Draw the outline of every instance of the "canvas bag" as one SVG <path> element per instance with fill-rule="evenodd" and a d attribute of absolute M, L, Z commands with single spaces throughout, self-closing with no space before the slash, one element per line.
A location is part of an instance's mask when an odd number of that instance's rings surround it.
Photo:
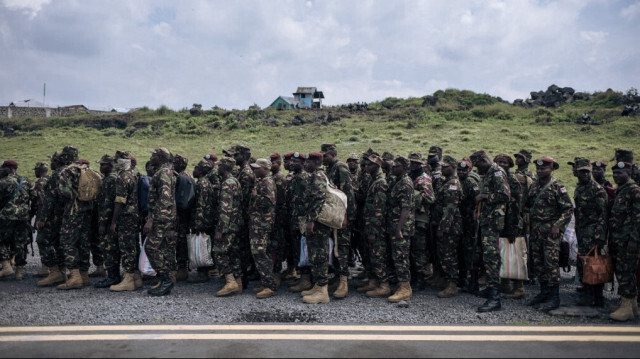
<path fill-rule="evenodd" d="M 80 201 L 91 201 L 96 199 L 101 190 L 102 180 L 102 176 L 96 171 L 90 168 L 79 167 L 81 172 L 78 183 L 78 194 L 77 199 Z"/>
<path fill-rule="evenodd" d="M 525 237 L 516 237 L 514 243 L 510 243 L 508 238 L 499 238 L 499 246 L 501 258 L 501 265 L 499 274 L 500 278 L 504 278 L 518 280 L 528 280 L 527 253 L 527 245 Z"/>
<path fill-rule="evenodd" d="M 140 272 L 144 275 L 151 276 L 156 276 L 156 272 L 151 265 L 145 251 L 145 249 L 147 242 L 147 237 L 145 237 L 145 239 L 141 247 L 141 249 L 139 259 L 139 264 L 138 262 Z"/>
<path fill-rule="evenodd" d="M 204 233 L 191 233 L 187 236 L 188 254 L 191 268 L 209 267 L 215 265 L 211 255 L 212 245 L 211 237 Z"/>
<path fill-rule="evenodd" d="M 317 219 L 317 221 L 333 229 L 342 229 L 345 221 L 347 206 L 347 196 L 329 181 L 325 173 L 325 178 L 327 181 L 327 193 L 326 198 L 320 213 Z"/>
<path fill-rule="evenodd" d="M 613 282 L 614 270 L 610 255 L 600 255 L 597 245 L 594 245 L 585 256 L 580 256 L 580 258 L 583 262 L 583 271 L 582 282 L 587 285 L 595 285 Z"/>

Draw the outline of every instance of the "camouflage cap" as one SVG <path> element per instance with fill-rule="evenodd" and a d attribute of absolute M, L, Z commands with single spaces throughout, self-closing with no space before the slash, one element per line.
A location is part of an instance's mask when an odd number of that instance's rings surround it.
<path fill-rule="evenodd" d="M 132 157 L 130 151 L 124 150 L 117 150 L 115 154 L 115 159 L 131 159 Z"/>
<path fill-rule="evenodd" d="M 196 165 L 195 167 L 199 169 L 202 173 L 206 174 L 207 173 L 213 169 L 213 163 L 206 159 L 201 159 Z"/>
<path fill-rule="evenodd" d="M 170 151 L 167 148 L 163 147 L 157 147 L 151 151 L 152 155 L 155 155 L 166 160 L 170 160 L 172 159 L 172 155 Z"/>
<path fill-rule="evenodd" d="M 382 153 L 381 159 L 387 161 L 393 161 L 394 159 L 394 155 L 391 153 L 386 151 Z"/>
<path fill-rule="evenodd" d="M 245 154 L 250 154 L 251 152 L 250 148 L 246 146 L 242 145 L 235 145 L 236 153 Z"/>
<path fill-rule="evenodd" d="M 226 156 L 230 156 L 230 157 L 234 156 L 237 151 L 237 146 L 233 146 L 227 149 L 223 149 L 222 151 Z"/>
<path fill-rule="evenodd" d="M 253 168 L 261 168 L 270 169 L 272 164 L 272 162 L 267 158 L 260 158 L 256 160 L 256 162 L 251 164 L 250 166 Z"/>
<path fill-rule="evenodd" d="M 94 161 L 99 164 L 108 163 L 113 164 L 114 162 L 114 157 L 107 155 L 109 154 L 104 154 L 101 158 L 100 160 Z"/>
<path fill-rule="evenodd" d="M 575 167 L 576 162 L 581 159 L 583 159 L 583 157 L 574 157 L 574 160 L 572 161 L 568 161 L 567 164 L 573 167 Z"/>
<path fill-rule="evenodd" d="M 18 164 L 17 161 L 10 159 L 8 159 L 3 161 L 2 162 L 0 166 L 1 167 L 9 167 L 17 169 L 18 168 Z"/>
<path fill-rule="evenodd" d="M 442 159 L 440 163 L 440 164 L 442 167 L 453 166 L 457 166 L 457 160 L 453 157 L 449 155 L 445 155 Z"/>
<path fill-rule="evenodd" d="M 505 153 L 500 153 L 494 157 L 493 161 L 496 162 L 500 160 L 504 160 L 508 163 L 508 167 L 511 168 L 515 165 L 512 157 L 509 155 Z"/>
<path fill-rule="evenodd" d="M 408 158 L 410 161 L 411 162 L 416 162 L 422 164 L 424 164 L 423 158 L 421 153 L 414 152 L 409 154 Z"/>
<path fill-rule="evenodd" d="M 60 156 L 61 160 L 70 163 L 74 161 L 78 158 L 78 149 L 74 146 L 70 145 L 66 145 L 68 146 L 65 146 L 60 154 Z"/>
<path fill-rule="evenodd" d="M 431 146 L 429 150 L 429 151 L 428 155 L 431 156 L 435 155 L 442 156 L 442 148 L 438 146 Z"/>
<path fill-rule="evenodd" d="M 186 167 L 188 163 L 188 158 L 180 154 L 175 154 L 173 161 L 174 166 L 179 167 Z"/>
<path fill-rule="evenodd" d="M 488 157 L 487 153 L 483 150 L 480 150 L 473 152 L 469 157 L 473 165 L 475 165 L 479 159 L 480 160 L 482 158 L 488 158 Z"/>
<path fill-rule="evenodd" d="M 575 162 L 574 167 L 577 171 L 584 170 L 592 171 L 592 168 L 591 164 L 588 158 L 577 158 Z"/>
<path fill-rule="evenodd" d="M 352 153 L 346 158 L 347 162 L 350 161 L 359 161 L 360 159 L 360 158 L 357 153 Z"/>
<path fill-rule="evenodd" d="M 557 170 L 559 168 L 559 164 L 551 157 L 546 156 L 548 157 L 543 157 L 535 161 L 536 166 L 539 167 L 552 166 L 553 170 Z"/>
<path fill-rule="evenodd" d="M 336 145 L 331 143 L 329 144 L 326 143 L 321 145 L 321 152 L 325 153 L 329 151 L 333 151 L 336 150 Z"/>
<path fill-rule="evenodd" d="M 616 159 L 614 160 L 617 162 L 626 162 L 633 163 L 634 159 L 634 157 L 633 150 L 629 149 L 616 149 L 615 152 L 615 156 L 612 160 Z"/>
<path fill-rule="evenodd" d="M 607 162 L 601 161 L 594 161 L 591 163 L 592 167 L 605 168 L 606 168 L 607 164 Z"/>
<path fill-rule="evenodd" d="M 41 169 L 48 169 L 49 167 L 49 165 L 45 162 L 39 161 L 38 163 L 37 161 L 34 167 L 34 170 Z"/>
<path fill-rule="evenodd" d="M 395 157 L 393 161 L 394 166 L 399 165 L 404 166 L 402 167 L 408 168 L 410 164 L 410 160 L 403 156 L 399 155 Z"/>
<path fill-rule="evenodd" d="M 366 161 L 373 163 L 379 166 L 383 165 L 382 164 L 382 160 L 378 155 L 374 154 L 370 154 L 369 156 L 363 157 L 363 160 Z"/>
<path fill-rule="evenodd" d="M 514 154 L 514 157 L 518 157 L 518 156 L 522 157 L 525 161 L 526 163 L 530 163 L 531 161 L 531 155 L 532 157 L 531 151 L 525 149 L 521 149 L 520 151 Z"/>
<path fill-rule="evenodd" d="M 222 167 L 229 169 L 233 169 L 236 164 L 235 160 L 229 157 L 225 157 L 219 160 L 219 166 Z"/>

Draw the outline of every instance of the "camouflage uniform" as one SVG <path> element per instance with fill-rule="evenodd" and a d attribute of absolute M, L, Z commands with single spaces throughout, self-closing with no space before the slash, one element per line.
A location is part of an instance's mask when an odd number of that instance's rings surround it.
<path fill-rule="evenodd" d="M 148 219 L 152 219 L 152 227 L 151 231 L 148 235 L 145 250 L 151 265 L 158 273 L 168 273 L 176 268 L 177 215 L 177 211 L 175 199 L 176 175 L 170 163 L 163 163 L 156 171 L 151 180 L 149 190 L 149 210 Z"/>
<path fill-rule="evenodd" d="M 615 273 L 618 284 L 618 293 L 621 297 L 628 298 L 632 298 L 637 297 L 638 293 L 636 271 L 640 246 L 640 187 L 630 179 L 628 182 L 617 187 L 616 191 L 616 195 L 609 220 L 609 224 L 611 231 L 610 246 L 615 259 Z"/>
<path fill-rule="evenodd" d="M 31 211 L 30 216 L 33 217 L 35 216 L 37 221 L 39 215 L 42 211 L 44 207 L 45 195 L 45 189 L 48 182 L 51 176 L 42 176 L 37 178 L 34 184 L 31 196 Z M 38 251 L 40 254 L 41 260 L 42 262 L 42 254 L 45 249 L 36 240 L 38 247 Z M 47 166 L 44 162 L 40 162 L 35 166 L 43 166 L 45 169 Z M 42 264 L 46 266 L 43 261 Z"/>
<path fill-rule="evenodd" d="M 462 236 L 462 216 L 459 208 L 463 194 L 463 187 L 455 174 L 448 178 L 445 178 L 438 191 L 435 197 L 436 199 L 433 206 L 432 220 L 440 225 L 435 229 L 443 234 L 441 238 L 438 238 L 437 246 L 439 253 L 440 262 L 445 278 L 448 282 L 457 282 L 459 273 L 458 256 L 458 250 L 459 242 Z"/>
<path fill-rule="evenodd" d="M 235 278 L 242 278 L 242 272 L 238 250 L 239 246 L 237 234 L 239 229 L 241 198 L 241 192 L 240 184 L 236 178 L 230 175 L 227 179 L 221 179 L 221 185 L 219 193 L 218 206 L 217 212 L 218 216 L 216 224 L 216 232 L 220 232 L 223 237 L 219 240 L 214 240 L 214 248 L 215 260 L 221 273 L 225 275 L 229 274 L 233 274 Z"/>
<path fill-rule="evenodd" d="M 390 241 L 391 245 L 391 256 L 393 260 L 396 275 L 399 282 L 410 282 L 410 238 L 414 235 L 415 229 L 415 201 L 413 197 L 414 191 L 413 183 L 407 174 L 406 174 L 396 180 L 391 189 L 387 204 L 387 232 L 391 237 Z M 407 219 L 402 228 L 402 238 L 396 238 L 396 230 L 400 217 L 401 213 L 404 209 L 408 209 L 409 213 Z"/>
<path fill-rule="evenodd" d="M 356 209 L 354 192 L 354 188 L 348 166 L 342 162 L 338 161 L 327 167 L 326 172 L 328 179 L 347 196 L 347 227 L 339 230 L 338 231 L 337 253 L 338 251 L 337 262 L 333 262 L 339 276 L 349 276 L 349 269 L 348 264 L 351 245 L 351 231 L 354 225 L 356 214 Z"/>
<path fill-rule="evenodd" d="M 251 196 L 251 191 L 255 184 L 256 179 L 255 175 L 248 164 L 245 164 L 240 170 L 237 177 L 240 185 L 241 197 L 241 205 L 239 229 L 237 234 L 238 238 L 239 252 L 241 264 L 243 272 L 254 269 L 252 264 L 253 260 L 251 255 L 251 251 L 249 231 L 249 203 Z"/>
<path fill-rule="evenodd" d="M 32 189 L 30 182 L 24 177 L 14 174 L 9 174 L 0 180 L 0 261 L 8 261 L 14 253 L 15 255 L 15 264 L 19 267 L 26 265 L 27 251 L 27 246 L 31 241 L 31 230 L 29 226 L 30 216 L 30 193 Z"/>
<path fill-rule="evenodd" d="M 175 257 L 176 255 L 176 267 L 171 270 L 177 270 L 179 269 L 183 271 L 188 270 L 189 261 L 188 250 L 187 237 L 189 234 L 189 226 L 191 222 L 191 218 L 193 207 L 186 210 L 177 209 L 177 227 L 176 250 Z M 179 169 L 186 168 L 189 159 L 177 153 L 174 157 L 173 167 Z M 192 183 L 195 189 L 195 182 L 193 178 L 190 174 L 183 170 L 176 175 L 179 176 L 187 176 Z"/>
<path fill-rule="evenodd" d="M 412 171 L 410 174 L 414 187 L 415 213 L 415 233 L 411 238 L 411 245 L 410 254 L 412 266 L 412 277 L 425 279 L 430 275 L 428 267 L 428 248 L 427 243 L 430 235 L 429 224 L 431 217 L 431 208 L 435 200 L 435 195 L 433 190 L 431 177 L 425 173 L 422 167 L 416 171 Z M 409 156 L 409 160 L 422 163 L 421 154 L 413 154 Z"/>
<path fill-rule="evenodd" d="M 294 261 L 296 266 L 298 265 L 300 258 L 300 240 L 301 236 L 300 227 L 300 218 L 306 216 L 306 192 L 309 186 L 309 173 L 303 170 L 297 173 L 295 172 L 290 173 L 290 179 L 287 185 L 286 192 L 286 198 L 289 220 L 290 237 L 292 241 L 291 246 L 294 253 Z M 308 272 L 309 268 L 307 267 L 302 270 Z"/>
<path fill-rule="evenodd" d="M 268 175 L 262 178 L 256 178 L 255 190 L 249 193 L 251 197 L 249 201 L 249 230 L 250 236 L 251 252 L 256 268 L 260 274 L 261 283 L 262 287 L 276 290 L 276 285 L 273 270 L 274 265 L 272 253 L 269 251 L 270 245 L 270 236 L 274 226 L 276 214 L 276 188 L 272 177 Z"/>
<path fill-rule="evenodd" d="M 381 282 L 388 282 L 387 264 L 389 255 L 387 251 L 388 243 L 386 232 L 387 200 L 388 186 L 381 170 L 371 179 L 371 183 L 368 187 L 365 200 L 363 204 L 363 233 L 368 242 L 370 268 L 366 268 Z M 369 240 L 369 236 L 374 236 L 373 241 Z"/>
<path fill-rule="evenodd" d="M 464 281 L 470 271 L 478 270 L 480 254 L 478 240 L 476 236 L 476 216 L 475 212 L 476 208 L 475 198 L 479 192 L 479 181 L 476 176 L 471 175 L 475 172 L 471 172 L 468 176 L 463 179 L 459 179 L 462 189 L 462 194 L 459 207 L 462 218 L 462 237 L 460 242 L 458 258 L 460 262 L 460 272 L 462 276 L 460 280 Z M 463 163 L 467 168 L 471 166 L 470 162 L 459 162 L 458 167 Z"/>
<path fill-rule="evenodd" d="M 271 174 L 276 190 L 276 210 L 274 224 L 270 244 L 270 252 L 274 254 L 274 270 L 277 274 L 281 271 L 282 263 L 285 260 L 292 258 L 290 254 L 292 250 L 290 245 L 288 216 L 287 213 L 286 198 L 287 184 L 286 177 L 279 171 Z"/>
<path fill-rule="evenodd" d="M 510 193 L 510 198 L 506 208 L 504 229 L 500 232 L 500 236 L 506 238 L 514 238 L 523 234 L 524 227 L 524 221 L 522 215 L 522 205 L 523 189 L 520 182 L 514 173 L 507 171 L 507 176 Z"/>
<path fill-rule="evenodd" d="M 216 176 L 217 181 L 217 185 L 211 182 L 209 172 L 207 175 L 198 179 L 196 183 L 196 202 L 192 218 L 192 223 L 191 227 L 194 233 L 205 233 L 211 236 L 213 236 L 215 232 L 215 226 L 218 215 L 217 213 L 220 187 L 219 186 L 219 177 Z"/>
<path fill-rule="evenodd" d="M 127 169 L 119 172 L 116 179 L 114 203 L 118 203 L 122 205 L 120 214 L 116 221 L 117 235 L 117 241 L 124 271 L 128 273 L 134 273 L 138 268 L 138 258 L 140 253 L 139 236 L 137 225 L 140 221 L 139 219 L 137 175 L 135 169 Z"/>
<path fill-rule="evenodd" d="M 120 270 L 120 265 L 121 255 L 117 236 L 109 230 L 111 226 L 114 207 L 114 201 L 116 194 L 116 182 L 117 174 L 113 171 L 103 178 L 101 190 L 97 198 L 96 204 L 98 208 L 98 224 L 106 230 L 100 238 L 100 244 L 104 254 L 106 268 Z M 137 230 L 136 226 L 133 228 Z"/>
<path fill-rule="evenodd" d="M 309 175 L 309 187 L 305 197 L 307 205 L 306 212 L 306 221 L 314 221 L 314 228 L 312 234 L 307 233 L 307 242 L 311 267 L 311 273 L 315 281 L 316 285 L 321 287 L 327 285 L 328 281 L 328 266 L 329 246 L 328 242 L 332 237 L 331 228 L 317 221 L 318 216 L 322 210 L 327 194 L 327 177 L 322 169 L 318 169 Z"/>
<path fill-rule="evenodd" d="M 60 232 L 64 209 L 63 202 L 59 194 L 58 186 L 60 179 L 60 174 L 64 168 L 62 166 L 55 169 L 49 179 L 44 188 L 44 196 L 43 205 L 37 216 L 38 221 L 44 223 L 44 227 L 39 228 L 36 239 L 38 245 L 42 263 L 49 268 L 55 266 L 64 267 L 65 260 L 64 253 L 60 244 Z"/>

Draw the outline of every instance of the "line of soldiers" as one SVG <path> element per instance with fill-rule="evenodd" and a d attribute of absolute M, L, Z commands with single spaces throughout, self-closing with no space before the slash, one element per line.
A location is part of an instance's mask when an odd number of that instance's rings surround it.
<path fill-rule="evenodd" d="M 78 201 L 78 179 L 90 161 L 79 160 L 77 148 L 68 145 L 51 156 L 51 176 L 42 161 L 35 166 L 36 184 L 16 174 L 17 162 L 3 161 L 0 183 L 1 278 L 14 274 L 11 258 L 15 258 L 15 278 L 23 279 L 33 217 L 45 276 L 38 286 L 57 285 L 57 289 L 75 289 L 89 285 L 90 258 L 96 267 L 94 275 L 106 277 L 93 285 L 113 291 L 132 291 L 144 286 L 138 266 L 141 234 L 146 239 L 144 249 L 157 274 L 149 295 L 168 295 L 177 281 L 204 282 L 216 274 L 224 277 L 225 284 L 215 295 L 226 296 L 242 292 L 250 280 L 261 280 L 254 292 L 259 299 L 275 296 L 284 276 L 291 292 L 300 292 L 305 303 L 326 303 L 349 295 L 350 269 L 358 258 L 364 269 L 355 290 L 371 298 L 384 298 L 393 303 L 411 299 L 413 289 L 437 288 L 440 299 L 456 296 L 460 290 L 486 298 L 478 312 L 501 310 L 501 294 L 510 299 L 525 298 L 524 281 L 500 278 L 500 238 L 527 237 L 530 282 L 538 282 L 541 290 L 526 304 L 548 311 L 559 307 L 559 247 L 565 230 L 574 215 L 580 256 L 596 245 L 614 255 L 622 304 L 610 317 L 622 321 L 638 316 L 636 276 L 640 215 L 640 189 L 636 184 L 638 173 L 631 150 L 616 149 L 613 176 L 617 189 L 605 179 L 606 162 L 577 157 L 570 163 L 578 180 L 573 203 L 562 183 L 551 174 L 560 166 L 551 156 L 535 160 L 536 175 L 529 168 L 531 151 L 491 156 L 481 149 L 460 160 L 444 154 L 439 146 L 432 146 L 425 158 L 417 152 L 404 156 L 370 150 L 348 156 L 345 163 L 339 160 L 335 144 L 322 144 L 319 152 L 277 154 L 254 160 L 248 147 L 239 144 L 223 151 L 223 159 L 207 153 L 194 167 L 195 202 L 187 211 L 176 206 L 176 187 L 188 164 L 187 158 L 161 147 L 153 150 L 144 175 L 135 170 L 136 161 L 129 151 L 118 150 L 114 156 L 105 155 L 98 161 L 103 178 L 100 195 L 93 201 Z M 318 221 L 330 184 L 345 193 L 348 203 L 344 227 L 335 231 Z M 187 239 L 190 233 L 204 233 L 211 236 L 215 266 L 197 269 L 190 278 Z M 602 286 L 581 286 L 581 304 L 603 307 Z"/>

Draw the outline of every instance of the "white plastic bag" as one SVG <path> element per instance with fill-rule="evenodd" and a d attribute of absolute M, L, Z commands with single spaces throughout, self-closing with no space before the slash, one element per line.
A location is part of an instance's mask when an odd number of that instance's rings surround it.
<path fill-rule="evenodd" d="M 191 268 L 211 267 L 215 264 L 211 255 L 212 245 L 211 237 L 204 233 L 192 233 L 187 236 L 188 254 Z"/>
<path fill-rule="evenodd" d="M 144 275 L 151 276 L 156 276 L 156 272 L 151 265 L 151 264 L 148 259 L 145 249 L 147 241 L 147 237 L 145 237 L 145 239 L 141 247 L 141 250 L 139 258 L 139 264 L 138 262 L 140 272 Z"/>

